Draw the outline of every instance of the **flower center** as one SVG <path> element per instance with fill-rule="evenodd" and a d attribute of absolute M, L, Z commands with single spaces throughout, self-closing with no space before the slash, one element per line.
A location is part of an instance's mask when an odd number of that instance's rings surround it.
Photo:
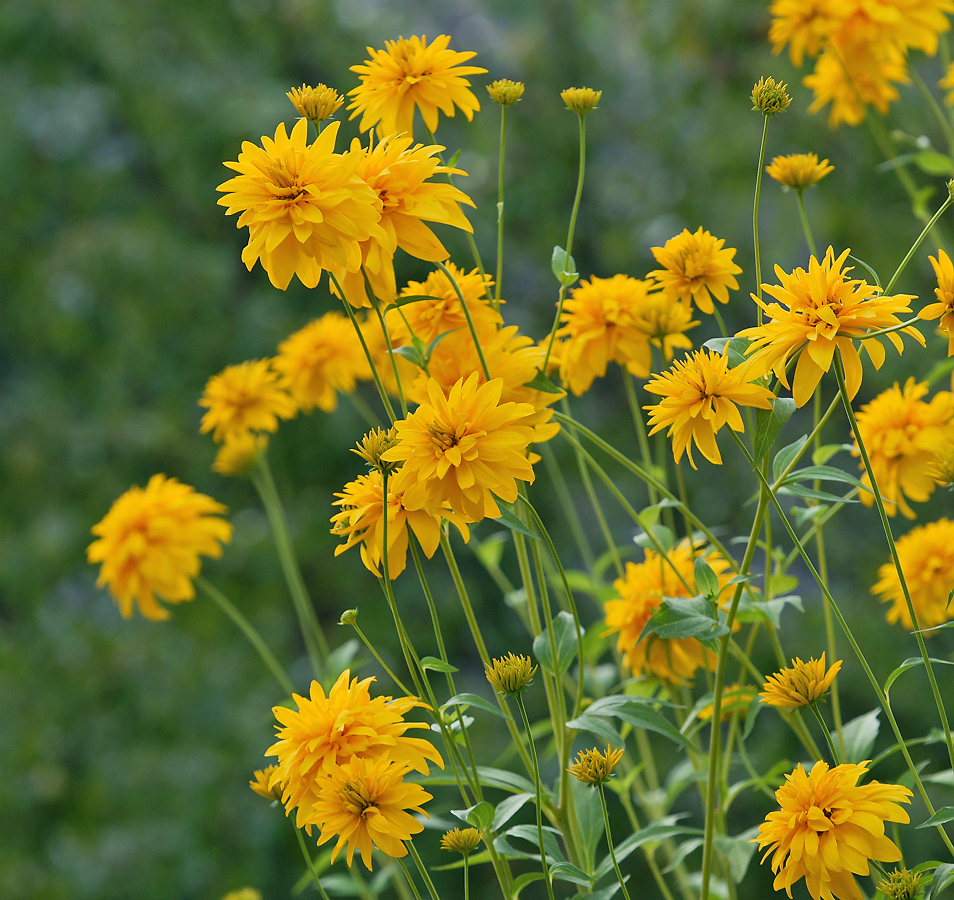
<path fill-rule="evenodd" d="M 282 160 L 273 160 L 268 168 L 268 175 L 278 189 L 275 196 L 285 200 L 295 200 L 305 192 L 298 183 L 297 177 L 291 174 Z"/>
<path fill-rule="evenodd" d="M 708 274 L 708 259 L 704 257 L 700 258 L 700 254 L 696 250 L 687 249 L 682 252 L 681 257 L 683 272 L 686 278 L 692 280 L 704 277 Z"/>
<path fill-rule="evenodd" d="M 377 809 L 376 802 L 371 798 L 367 786 L 349 782 L 337 791 L 339 797 L 347 811 L 354 815 L 365 817 L 369 809 Z"/>
<path fill-rule="evenodd" d="M 431 423 L 426 427 L 433 441 L 442 452 L 444 452 L 458 445 L 460 439 L 456 433 L 447 431 L 440 425 L 436 423 Z"/>

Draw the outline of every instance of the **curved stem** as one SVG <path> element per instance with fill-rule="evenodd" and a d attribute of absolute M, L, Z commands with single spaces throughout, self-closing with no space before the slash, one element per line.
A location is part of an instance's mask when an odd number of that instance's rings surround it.
<path fill-rule="evenodd" d="M 762 179 L 767 139 L 767 133 L 770 116 L 763 115 L 763 130 L 761 140 L 754 201 L 753 208 L 753 230 L 756 288 L 756 293 L 759 301 L 758 308 L 758 324 L 762 325 L 762 289 L 760 259 L 760 245 L 758 223 L 758 217 Z"/>
<path fill-rule="evenodd" d="M 805 209 L 804 198 L 804 188 L 800 189 L 796 189 L 796 194 L 797 202 L 801 223 L 811 257 L 817 257 L 817 253 L 810 226 Z"/>
<path fill-rule="evenodd" d="M 819 709 L 817 703 L 810 703 L 809 706 L 824 735 L 834 766 L 840 765 L 841 760 L 838 751 L 833 741 L 831 733 Z"/>
<path fill-rule="evenodd" d="M 629 894 L 626 887 L 617 859 L 613 840 L 603 784 L 600 781 L 597 785 L 600 798 L 608 847 L 614 868 L 625 900 L 630 900 Z"/>
<path fill-rule="evenodd" d="M 915 68 L 911 66 L 909 73 L 917 89 L 927 103 L 940 128 L 948 144 L 949 152 L 954 152 L 954 131 L 948 118 L 943 111 L 935 98 Z"/>
<path fill-rule="evenodd" d="M 469 328 L 483 372 L 487 381 L 492 380 L 471 315 L 467 303 L 461 290 L 455 278 L 442 261 L 437 261 L 436 264 L 449 280 L 457 296 Z"/>
<path fill-rule="evenodd" d="M 946 199 L 923 229 L 919 236 L 914 242 L 901 262 L 884 290 L 884 295 L 889 295 L 896 282 L 908 264 L 910 260 L 927 235 L 933 228 L 941 216 L 951 204 L 954 200 L 954 196 L 949 191 Z"/>
<path fill-rule="evenodd" d="M 411 890 L 413 893 L 415 900 L 422 900 L 421 896 L 408 869 L 401 858 L 397 858 L 396 861 L 399 865 Z"/>

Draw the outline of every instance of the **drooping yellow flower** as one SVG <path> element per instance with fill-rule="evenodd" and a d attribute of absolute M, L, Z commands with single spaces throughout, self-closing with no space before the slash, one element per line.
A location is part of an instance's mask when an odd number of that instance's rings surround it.
<path fill-rule="evenodd" d="M 276 432 L 280 419 L 291 419 L 297 414 L 298 408 L 294 400 L 279 384 L 279 374 L 273 369 L 270 359 L 249 361 L 231 366 L 209 379 L 199 405 L 209 410 L 203 416 L 200 429 L 201 433 L 212 431 L 214 440 L 220 442 L 256 431 Z"/>
<path fill-rule="evenodd" d="M 577 758 L 567 771 L 582 783 L 592 785 L 601 784 L 611 777 L 616 767 L 622 758 L 624 752 L 622 748 L 612 749 L 608 744 L 606 750 L 601 751 L 597 748 L 579 751 Z"/>
<path fill-rule="evenodd" d="M 157 602 L 157 597 L 171 604 L 191 600 L 195 597 L 193 581 L 201 569 L 200 556 L 220 557 L 223 543 L 231 541 L 232 525 L 219 516 L 227 509 L 211 498 L 172 478 L 156 473 L 144 489 L 134 486 L 116 500 L 104 518 L 91 529 L 98 539 L 87 547 L 87 558 L 90 563 L 102 563 L 97 585 L 108 586 L 124 618 L 131 618 L 134 602 L 144 617 L 155 621 L 167 620 L 171 613 Z"/>
<path fill-rule="evenodd" d="M 735 684 L 725 685 L 722 697 L 721 704 L 720 721 L 727 721 L 733 714 L 744 713 L 758 694 L 754 686 Z M 713 714 L 713 704 L 709 703 L 697 712 L 697 718 L 702 721 L 710 721 Z"/>
<path fill-rule="evenodd" d="M 299 88 L 293 88 L 286 95 L 301 116 L 316 124 L 330 118 L 340 107 L 343 103 L 343 98 L 334 89 L 322 84 L 312 87 L 304 84 Z"/>
<path fill-rule="evenodd" d="M 815 57 L 823 47 L 828 37 L 839 29 L 854 9 L 857 0 L 774 0 L 770 8 L 772 19 L 768 36 L 773 45 L 773 52 L 779 54 L 787 44 L 793 64 L 800 68 L 805 55 Z"/>
<path fill-rule="evenodd" d="M 817 183 L 834 169 L 827 159 L 820 162 L 816 153 L 807 153 L 805 154 L 791 154 L 775 157 L 765 171 L 775 180 L 787 188 L 801 191 Z"/>
<path fill-rule="evenodd" d="M 433 797 L 418 784 L 404 782 L 403 778 L 410 770 L 406 764 L 395 762 L 385 755 L 375 759 L 353 757 L 342 765 L 319 775 L 317 779 L 318 792 L 308 822 L 321 828 L 318 846 L 338 837 L 330 859 L 333 863 L 341 849 L 347 845 L 347 864 L 351 867 L 355 849 L 360 851 L 362 861 L 368 870 L 372 870 L 372 849 L 376 848 L 392 858 L 401 858 L 408 852 L 404 842 L 423 830 L 423 825 L 410 812 L 428 816 L 421 806 Z"/>
<path fill-rule="evenodd" d="M 369 366 L 358 337 L 348 317 L 341 313 L 332 311 L 311 322 L 282 342 L 271 366 L 281 377 L 280 385 L 289 393 L 301 411 L 309 412 L 316 407 L 329 413 L 337 408 L 337 392 L 350 393 L 355 389 L 357 379 L 370 377 Z"/>
<path fill-rule="evenodd" d="M 212 466 L 213 471 L 226 476 L 240 476 L 248 474 L 261 456 L 268 448 L 268 436 L 248 431 L 228 435 L 225 439 L 218 451 Z"/>
<path fill-rule="evenodd" d="M 744 432 L 744 426 L 736 404 L 766 409 L 771 408 L 774 396 L 768 388 L 752 383 L 753 376 L 745 365 L 729 368 L 728 356 L 703 348 L 681 360 L 677 360 L 669 370 L 656 376 L 646 384 L 646 391 L 663 396 L 658 404 L 644 406 L 650 413 L 651 435 L 667 427 L 673 442 L 674 459 L 677 465 L 685 451 L 692 467 L 696 468 L 692 455 L 693 441 L 708 461 L 721 465 L 721 456 L 715 436 L 726 423 L 736 432 Z"/>
<path fill-rule="evenodd" d="M 456 382 L 447 396 L 434 378 L 427 383 L 428 400 L 406 418 L 394 424 L 401 442 L 383 455 L 384 460 L 403 461 L 403 466 L 394 477 L 394 492 L 403 492 L 403 503 L 407 510 L 426 509 L 436 514 L 447 506 L 470 522 L 501 516 L 494 495 L 510 503 L 517 500 L 517 480 L 533 483 L 534 471 L 525 453 L 534 436 L 532 428 L 520 423 L 535 413 L 534 407 L 525 403 L 500 403 L 503 379 L 495 378 L 481 386 L 476 372 L 465 380 Z"/>
<path fill-rule="evenodd" d="M 954 583 L 954 522 L 943 518 L 935 522 L 916 527 L 895 541 L 897 550 L 920 628 L 932 628 L 954 618 L 954 604 L 949 604 L 949 596 Z M 889 562 L 879 567 L 879 580 L 870 590 L 882 600 L 892 604 L 886 615 L 888 623 L 901 622 L 907 630 L 914 629 L 894 563 Z"/>
<path fill-rule="evenodd" d="M 784 889 L 790 898 L 792 885 L 804 876 L 812 900 L 863 900 L 854 875 L 869 875 L 869 860 L 892 862 L 902 859 L 899 849 L 884 833 L 884 821 L 909 823 L 909 815 L 897 804 L 910 802 L 911 791 L 904 787 L 872 781 L 860 787 L 856 782 L 868 769 L 869 760 L 861 764 L 843 764 L 830 769 L 827 763 L 818 761 L 807 774 L 800 763 L 775 794 L 781 808 L 768 814 L 754 843 L 766 850 L 762 861 L 774 850 L 771 867 L 776 874 L 773 886 L 777 891 Z"/>
<path fill-rule="evenodd" d="M 792 392 L 796 405 L 801 408 L 810 399 L 823 374 L 830 369 L 836 348 L 841 350 L 849 398 L 854 398 L 862 381 L 861 359 L 853 341 L 872 331 L 900 324 L 899 314 L 910 312 L 909 301 L 915 298 L 911 295 L 881 295 L 880 289 L 860 279 L 848 279 L 851 268 L 841 269 L 851 250 L 846 250 L 836 259 L 830 246 L 821 263 L 811 256 L 807 272 L 800 267 L 787 274 L 777 264 L 775 270 L 780 286 L 763 284 L 761 288 L 779 302 L 767 304 L 754 297 L 768 317 L 762 325 L 742 330 L 737 336 L 751 338 L 749 367 L 753 378 L 773 371 L 784 386 L 789 387 L 786 366 L 790 358 L 802 349 L 795 371 Z M 884 363 L 885 351 L 880 338 L 861 341 L 863 347 L 877 369 Z M 910 326 L 901 330 L 924 346 L 924 338 L 916 328 Z M 884 334 L 900 353 L 903 347 L 899 333 Z"/>
<path fill-rule="evenodd" d="M 378 577 L 382 576 L 382 552 L 384 536 L 383 519 L 383 480 L 380 471 L 374 470 L 346 484 L 333 503 L 342 510 L 332 517 L 332 533 L 343 538 L 346 542 L 335 548 L 335 557 L 359 543 L 363 564 Z M 469 529 L 462 518 L 446 507 L 435 514 L 423 509 L 407 510 L 403 504 L 403 492 L 395 492 L 392 488 L 394 480 L 392 475 L 388 485 L 388 575 L 393 580 L 405 570 L 410 527 L 428 558 L 432 557 L 439 544 L 442 517 L 452 522 L 460 531 L 466 543 L 469 539 Z"/>
<path fill-rule="evenodd" d="M 257 770 L 253 772 L 253 778 L 249 781 L 249 786 L 254 792 L 267 799 L 281 801 L 282 792 L 281 783 L 274 779 L 279 767 L 271 765 L 261 770 Z"/>
<path fill-rule="evenodd" d="M 928 403 L 921 399 L 929 393 L 928 383 L 919 383 L 911 376 L 902 390 L 897 383 L 879 395 L 856 414 L 859 429 L 873 468 L 878 486 L 885 501 L 886 512 L 893 516 L 899 507 L 905 517 L 913 519 L 915 514 L 905 501 L 906 497 L 916 502 L 926 502 L 937 484 L 935 476 L 935 460 L 949 444 L 954 443 L 954 393 L 939 391 Z M 866 491 L 859 496 L 866 506 L 874 505 L 874 495 Z M 870 482 L 866 472 L 861 479 L 870 489 Z M 853 455 L 860 455 L 856 443 Z"/>
<path fill-rule="evenodd" d="M 403 717 L 409 710 L 425 705 L 413 697 L 370 697 L 369 686 L 375 678 L 351 679 L 350 670 L 344 670 L 327 696 L 318 681 L 311 682 L 310 698 L 292 694 L 298 710 L 277 706 L 272 709 L 280 724 L 277 728 L 278 740 L 264 755 L 278 757 L 278 769 L 273 777 L 283 785 L 283 801 L 288 812 L 297 807 L 297 827 L 314 822 L 313 809 L 322 791 L 320 776 L 332 773 L 338 767 L 356 759 L 384 760 L 386 764 L 393 762 L 426 775 L 429 771 L 428 760 L 443 768 L 442 757 L 429 741 L 407 736 L 408 729 L 427 729 L 426 723 L 406 722 Z"/>
<path fill-rule="evenodd" d="M 259 260 L 274 286 L 284 291 L 295 274 L 307 288 L 317 286 L 322 270 L 334 266 L 355 272 L 361 267 L 361 242 L 372 238 L 383 240 L 384 236 L 379 224 L 382 203 L 372 189 L 355 173 L 362 159 L 356 154 L 335 154 L 334 149 L 339 123 L 331 123 L 310 146 L 307 142 L 308 121 L 300 118 L 288 136 L 283 123 L 278 126 L 274 139 L 262 136 L 262 148 L 244 141 L 238 161 L 224 164 L 240 174 L 217 187 L 226 194 L 217 203 L 227 207 L 226 214 L 241 213 L 236 227 L 249 227 L 249 242 L 241 256 L 249 271 Z"/>
<path fill-rule="evenodd" d="M 429 261 L 445 260 L 450 254 L 426 223 L 449 225 L 472 233 L 472 227 L 460 208 L 460 204 L 475 205 L 465 193 L 447 182 L 430 180 L 439 174 L 467 175 L 463 171 L 442 166 L 438 155 L 444 148 L 439 145 L 413 145 L 410 135 L 390 135 L 365 150 L 355 138 L 349 152 L 362 157 L 356 173 L 374 190 L 382 204 L 380 226 L 384 233 L 384 239 L 372 239 L 362 242 L 362 272 L 349 273 L 342 269 L 334 269 L 352 306 L 371 306 L 364 284 L 365 273 L 376 297 L 384 303 L 392 302 L 397 291 L 393 266 L 393 256 L 398 246 L 413 257 Z"/>
<path fill-rule="evenodd" d="M 725 240 L 716 238 L 700 226 L 694 234 L 685 229 L 678 235 L 668 240 L 664 246 L 651 248 L 655 258 L 663 268 L 650 273 L 651 277 L 657 279 L 663 291 L 668 292 L 687 303 L 693 302 L 703 312 L 712 314 L 714 310 L 712 296 L 724 304 L 728 302 L 728 288 L 738 289 L 738 282 L 734 276 L 743 270 L 732 261 L 737 251 L 732 248 L 724 248 Z"/>
<path fill-rule="evenodd" d="M 937 259 L 929 257 L 936 274 L 938 286 L 934 291 L 938 301 L 924 307 L 918 314 L 919 318 L 930 321 L 940 319 L 938 331 L 949 338 L 948 357 L 954 356 L 954 265 L 945 251 L 939 249 Z"/>
<path fill-rule="evenodd" d="M 634 675 L 650 674 L 669 684 L 681 684 L 691 680 L 699 666 L 714 664 L 715 656 L 696 639 L 664 639 L 652 634 L 637 644 L 646 623 L 665 597 L 691 597 L 697 594 L 694 576 L 694 557 L 702 555 L 719 578 L 720 586 L 724 586 L 731 576 L 727 562 L 719 553 L 697 546 L 694 554 L 687 538 L 669 552 L 667 562 L 651 549 L 645 549 L 643 563 L 626 562 L 625 577 L 616 580 L 613 586 L 620 598 L 604 602 L 606 628 L 604 635 L 618 633 L 617 649 L 623 658 L 623 666 Z"/>
<path fill-rule="evenodd" d="M 819 700 L 832 684 L 842 665 L 840 660 L 836 661 L 826 670 L 825 652 L 823 651 L 819 660 L 812 658 L 806 663 L 798 658 L 792 659 L 792 666 L 769 676 L 763 686 L 763 691 L 760 695 L 762 703 L 783 708 L 797 708 L 811 704 Z"/>
<path fill-rule="evenodd" d="M 414 109 L 418 108 L 429 132 L 436 132 L 438 124 L 438 111 L 453 118 L 458 107 L 470 122 L 480 107 L 478 100 L 469 89 L 470 83 L 465 76 L 484 73 L 484 68 L 460 65 L 477 55 L 474 51 L 459 52 L 448 49 L 450 35 L 441 35 L 428 46 L 426 36 L 386 41 L 386 50 L 366 49 L 372 58 L 350 68 L 360 76 L 361 85 L 348 93 L 354 99 L 347 109 L 353 110 L 351 118 L 361 115 L 360 129 L 363 133 L 376 124 L 381 135 L 400 133 L 412 134 Z"/>
<path fill-rule="evenodd" d="M 577 396 L 588 390 L 595 378 L 604 376 L 609 362 L 614 361 L 624 366 L 635 376 L 645 378 L 649 375 L 652 359 L 649 335 L 640 326 L 643 322 L 639 314 L 649 303 L 650 292 L 655 289 L 654 283 L 619 274 L 607 279 L 593 277 L 572 290 L 564 305 L 560 320 L 562 324 L 556 335 L 558 339 L 563 339 L 560 350 L 560 376 L 564 384 Z"/>

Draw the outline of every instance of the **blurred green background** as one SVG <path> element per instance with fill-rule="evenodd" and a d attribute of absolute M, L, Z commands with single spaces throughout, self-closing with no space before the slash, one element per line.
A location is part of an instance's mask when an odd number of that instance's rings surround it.
<path fill-rule="evenodd" d="M 162 470 L 229 504 L 236 530 L 234 544 L 204 571 L 254 620 L 304 690 L 309 676 L 263 515 L 250 485 L 212 474 L 213 443 L 197 434 L 205 379 L 226 365 L 271 354 L 280 340 L 334 304 L 324 288 L 273 290 L 260 267 L 248 274 L 238 258 L 246 237 L 216 204 L 216 188 L 241 145 L 296 117 L 284 94 L 292 85 L 322 81 L 346 92 L 358 82 L 347 68 L 396 35 L 449 33 L 455 49 L 474 49 L 489 73 L 473 80 L 484 108 L 473 121 L 443 120 L 438 136 L 471 175 L 464 185 L 479 206 L 472 218 L 485 260 L 493 257 L 498 114 L 483 86 L 499 76 L 526 81 L 526 96 L 509 117 L 505 315 L 539 338 L 550 324 L 557 289 L 548 268 L 551 248 L 563 242 L 576 171 L 576 122 L 557 95 L 570 84 L 601 88 L 604 101 L 588 120 L 590 155 L 575 252 L 582 275 L 643 274 L 654 266 L 649 248 L 700 224 L 738 249 L 742 287 L 725 313 L 730 329 L 752 321 L 751 205 L 761 123 L 747 96 L 763 73 L 789 80 L 795 103 L 771 124 L 767 155 L 815 150 L 837 168 L 806 200 L 820 246 L 850 247 L 884 274 L 891 272 L 920 229 L 892 173 L 875 171 L 880 158 L 865 128 L 830 132 L 823 116 L 807 116 L 808 95 L 787 59 L 772 57 L 766 41 L 769 4 L 755 0 L 551 0 L 517 4 L 500 0 L 202 0 L 6 0 L 0 7 L 0 446 L 0 892 L 4 900 L 212 898 L 249 884 L 271 899 L 288 897 L 303 868 L 288 822 L 245 786 L 270 742 L 277 690 L 232 625 L 205 601 L 179 606 L 170 622 L 124 621 L 83 557 L 90 530 L 121 492 Z M 347 449 L 363 430 L 360 418 L 346 401 L 334 415 L 313 414 L 282 426 L 271 453 L 309 586 L 333 645 L 347 638 L 335 624 L 342 609 L 358 606 L 367 631 L 392 660 L 394 645 L 377 584 L 353 552 L 335 561 L 328 526 L 332 494 L 361 469 Z M 882 678 L 915 648 L 900 630 L 889 628 L 867 591 L 886 552 L 872 512 L 853 509 L 841 516 L 830 550 L 834 586 Z M 753 483 L 727 446 L 726 467 L 686 473 L 697 509 L 727 537 L 745 529 Z M 762 203 L 763 275 L 807 261 L 793 197 L 768 182 Z M 530 650 L 528 639 L 470 553 L 460 550 L 493 653 Z M 623 449 L 636 447 L 617 374 L 613 372 L 573 409 Z M 449 583 L 436 564 L 433 571 L 462 690 L 487 691 Z M 807 657 L 823 649 L 819 595 L 804 577 L 805 616 L 787 612 L 782 634 L 787 652 Z M 944 342 L 930 335 L 927 353 L 913 347 L 864 379 L 862 402 L 909 372 L 923 377 L 944 354 Z M 895 689 L 906 735 L 923 734 L 936 720 L 913 673 Z M 761 717 L 753 744 L 762 762 L 801 757 L 777 722 Z M 848 719 L 874 706 L 856 661 L 848 658 L 840 680 Z M 938 138 L 912 87 L 889 125 Z M 926 298 L 933 288 L 925 248 L 898 287 Z M 735 832 L 763 818 L 768 801 L 754 793 L 736 808 Z M 543 467 L 533 494 L 556 532 L 562 526 Z M 771 873 L 753 864 L 740 897 L 768 896 Z M 411 577 L 398 588 L 409 618 L 424 613 Z M 950 510 L 950 494 L 939 492 L 920 514 L 925 522 Z M 916 861 L 941 853 L 931 833 L 917 845 L 905 834 Z M 630 546 L 631 525 L 606 502 L 620 545 Z M 441 863 L 435 830 L 419 839 L 427 859 Z M 937 60 L 917 61 L 928 85 L 941 76 Z M 398 276 L 422 277 L 427 268 L 404 258 Z M 454 797 L 444 790 L 432 805 L 445 818 Z M 641 504 L 644 493 L 620 473 L 620 487 Z M 931 653 L 950 656 L 951 637 L 937 637 Z M 567 472 L 574 466 L 559 438 L 552 445 Z M 458 263 L 470 263 L 457 236 L 448 237 Z M 826 439 L 846 441 L 847 429 L 836 420 Z M 707 321 L 692 335 L 697 343 L 717 333 Z M 901 771 L 892 760 L 876 774 L 890 781 Z M 445 896 L 457 896 L 458 878 L 440 880 Z M 581 597 L 587 623 L 598 618 L 598 607 Z M 474 531 L 481 540 L 500 528 L 490 521 Z M 796 418 L 782 434 L 794 440 L 804 422 Z M 944 180 L 915 176 L 942 195 Z M 648 878 L 633 855 L 634 886 Z M 498 896 L 489 881 L 474 888 L 479 896 Z"/>

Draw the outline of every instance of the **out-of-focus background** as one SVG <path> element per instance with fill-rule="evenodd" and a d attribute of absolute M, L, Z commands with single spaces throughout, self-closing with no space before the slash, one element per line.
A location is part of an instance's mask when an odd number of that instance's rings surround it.
<path fill-rule="evenodd" d="M 205 380 L 226 365 L 271 354 L 280 340 L 335 303 L 324 288 L 274 290 L 260 267 L 248 273 L 238 258 L 246 237 L 215 203 L 225 160 L 296 114 L 284 96 L 292 85 L 322 81 L 346 92 L 358 83 L 348 68 L 397 35 L 446 33 L 490 72 L 473 80 L 483 108 L 474 121 L 442 119 L 438 136 L 471 175 L 463 185 L 478 204 L 472 219 L 485 260 L 493 257 L 499 112 L 483 87 L 500 76 L 525 81 L 526 96 L 509 117 L 505 315 L 537 338 L 547 332 L 557 290 L 548 266 L 552 246 L 563 243 L 576 172 L 576 120 L 558 97 L 570 85 L 603 89 L 603 103 L 587 120 L 590 151 L 575 254 L 582 275 L 643 274 L 655 266 L 649 248 L 700 224 L 738 249 L 742 287 L 724 312 L 730 329 L 751 323 L 754 313 L 751 208 L 762 120 L 748 100 L 753 81 L 765 73 L 788 80 L 795 102 L 770 125 L 767 155 L 812 150 L 831 160 L 836 171 L 806 197 L 818 244 L 845 247 L 889 275 L 920 229 L 893 174 L 875 170 L 881 160 L 866 127 L 830 131 L 823 115 L 807 115 L 808 96 L 787 57 L 773 57 L 767 44 L 768 4 L 757 0 L 553 0 L 525 4 L 493 0 L 202 0 L 6 0 L 0 8 L 0 818 L 0 896 L 8 900 L 218 899 L 228 890 L 251 884 L 268 899 L 288 897 L 303 868 L 288 822 L 246 786 L 271 739 L 276 688 L 231 623 L 206 601 L 180 605 L 169 622 L 124 621 L 83 556 L 91 527 L 127 487 L 165 471 L 228 504 L 236 530 L 234 544 L 203 570 L 253 619 L 304 690 L 309 676 L 263 515 L 250 484 L 212 474 L 213 443 L 197 433 Z M 317 413 L 283 425 L 270 451 L 310 589 L 333 646 L 352 636 L 335 624 L 342 609 L 358 606 L 366 632 L 394 660 L 394 645 L 377 584 L 353 552 L 335 560 L 329 526 L 332 494 L 361 470 L 347 449 L 363 430 L 358 413 L 344 400 L 333 416 Z M 881 678 L 907 655 L 904 632 L 888 626 L 867 591 L 886 553 L 872 512 L 852 509 L 842 515 L 830 546 L 833 584 Z M 694 503 L 727 539 L 745 527 L 752 484 L 726 442 L 726 466 L 687 474 Z M 763 275 L 807 261 L 794 200 L 768 181 L 762 200 Z M 529 651 L 529 640 L 471 554 L 459 550 L 494 652 Z M 618 376 L 612 373 L 572 409 L 621 447 L 635 447 Z M 487 690 L 449 582 L 432 567 L 462 690 Z M 806 613 L 785 612 L 783 635 L 787 651 L 807 658 L 823 650 L 820 599 L 809 579 L 801 579 Z M 909 344 L 901 363 L 891 351 L 882 373 L 867 371 L 860 401 L 910 373 L 923 377 L 944 354 L 943 342 L 930 335 L 927 353 Z M 895 703 L 907 735 L 925 734 L 934 714 L 919 704 L 920 674 L 899 681 Z M 801 758 L 779 725 L 763 715 L 755 735 L 760 762 Z M 888 126 L 937 138 L 913 87 L 902 87 L 902 109 L 892 111 Z M 841 684 L 847 719 L 874 705 L 855 660 L 847 658 Z M 898 287 L 925 298 L 933 289 L 926 255 L 923 250 Z M 736 805 L 732 826 L 739 832 L 763 819 L 769 802 L 754 793 Z M 767 896 L 771 873 L 753 863 L 739 897 Z M 543 467 L 533 494 L 558 531 L 558 511 Z M 950 509 L 951 495 L 941 491 L 920 513 L 924 522 Z M 409 617 L 423 613 L 414 584 L 398 582 Z M 620 544 L 628 545 L 632 527 L 607 503 Z M 932 87 L 942 73 L 937 60 L 920 59 L 917 68 Z M 438 830 L 419 838 L 426 857 L 439 864 Z M 426 275 L 424 264 L 403 258 L 398 278 Z M 929 834 L 916 849 L 920 860 L 940 851 Z M 438 792 L 433 811 L 446 818 L 453 797 Z M 457 262 L 470 264 L 462 241 L 448 235 Z M 559 438 L 552 445 L 568 473 L 574 466 Z M 931 653 L 950 656 L 951 638 L 937 637 Z M 717 332 L 708 320 L 692 335 L 697 344 Z M 620 484 L 639 504 L 645 495 L 620 474 Z M 581 598 L 587 623 L 599 619 L 596 604 Z M 450 897 L 459 890 L 456 874 L 439 882 Z M 944 191 L 943 179 L 917 174 L 920 183 Z M 482 540 L 500 527 L 488 521 L 474 530 Z M 893 781 L 901 771 L 891 762 L 877 776 Z M 474 895 L 496 896 L 492 885 L 477 882 Z M 635 855 L 629 861 L 638 885 L 645 876 Z M 848 440 L 840 421 L 826 440 Z M 357 135 L 356 122 L 344 123 L 341 137 Z M 800 435 L 798 418 L 784 434 Z"/>

